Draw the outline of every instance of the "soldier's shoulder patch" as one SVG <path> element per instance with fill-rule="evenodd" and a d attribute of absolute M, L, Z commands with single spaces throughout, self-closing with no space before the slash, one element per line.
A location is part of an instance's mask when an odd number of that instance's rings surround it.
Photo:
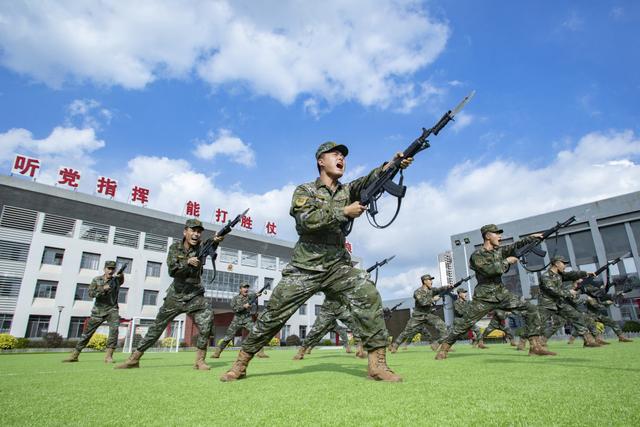
<path fill-rule="evenodd" d="M 309 197 L 305 196 L 297 196 L 294 200 L 294 205 L 297 207 L 301 207 L 305 205 L 309 199 Z"/>

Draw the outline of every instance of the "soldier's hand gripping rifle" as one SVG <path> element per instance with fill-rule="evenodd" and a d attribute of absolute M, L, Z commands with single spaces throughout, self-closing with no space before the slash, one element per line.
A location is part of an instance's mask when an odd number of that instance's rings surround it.
<path fill-rule="evenodd" d="M 119 288 L 122 282 L 118 278 L 123 274 L 127 267 L 129 263 L 124 263 L 121 267 L 109 280 L 109 284 L 110 292 L 112 303 L 114 303 L 117 301 Z"/>
<path fill-rule="evenodd" d="M 526 257 L 530 252 L 542 258 L 547 254 L 540 246 L 541 242 L 547 239 L 554 234 L 558 233 L 560 229 L 564 228 L 576 221 L 575 215 L 571 217 L 562 223 L 559 222 L 554 226 L 542 233 L 542 237 L 538 240 L 527 244 L 515 250 L 515 257 L 519 258 L 524 268 L 532 272 L 540 271 L 548 266 L 545 266 L 538 270 L 530 270 L 526 267 L 527 261 Z"/>
<path fill-rule="evenodd" d="M 370 273 L 375 270 L 375 276 L 374 285 L 377 284 L 378 276 L 378 269 L 386 264 L 390 261 L 395 258 L 395 255 L 377 262 L 372 266 L 366 269 L 366 273 Z"/>
<path fill-rule="evenodd" d="M 593 275 L 583 279 L 578 285 L 577 289 L 599 300 L 606 298 L 610 288 L 616 283 L 609 280 L 610 273 L 609 272 L 610 267 L 618 263 L 624 258 L 628 257 L 632 253 L 628 252 L 608 262 L 593 273 Z M 597 277 L 605 271 L 607 272 L 607 277 L 602 286 L 595 286 L 594 283 Z"/>
<path fill-rule="evenodd" d="M 390 309 L 386 307 L 383 308 L 383 316 L 384 320 L 387 320 L 391 318 L 394 311 L 396 311 L 403 303 L 402 301 L 391 308 Z"/>
<path fill-rule="evenodd" d="M 270 289 L 270 285 L 266 284 L 256 293 L 252 295 L 253 296 L 249 299 L 250 309 L 250 314 L 253 316 L 257 316 L 258 312 L 258 302 L 259 296 L 266 293 L 267 290 Z"/>
<path fill-rule="evenodd" d="M 446 287 L 436 288 L 434 293 L 437 295 L 441 295 L 443 296 L 448 295 L 453 299 L 455 298 L 452 292 L 453 291 L 464 283 L 471 279 L 474 275 L 470 275 L 468 276 L 463 278 L 456 282 L 450 287 Z"/>
<path fill-rule="evenodd" d="M 403 184 L 403 174 L 400 166 L 403 159 L 414 157 L 416 154 L 430 147 L 428 139 L 432 134 L 437 135 L 454 117 L 468 102 L 474 95 L 476 91 L 472 91 L 452 110 L 447 111 L 433 127 L 428 129 L 423 128 L 422 133 L 403 153 L 403 157 L 394 160 L 388 164 L 386 169 L 380 173 L 378 177 L 360 192 L 359 201 L 362 205 L 368 206 L 367 216 L 371 225 L 377 228 L 386 228 L 395 220 L 400 210 L 402 198 L 405 196 L 406 188 Z M 397 198 L 397 206 L 396 211 L 391 220 L 386 225 L 379 225 L 375 218 L 378 213 L 377 200 L 386 192 Z M 343 228 L 343 232 L 346 236 L 351 232 L 353 224 L 353 219 L 350 219 Z M 393 178 L 400 172 L 400 178 L 398 183 L 393 182 Z"/>
<path fill-rule="evenodd" d="M 222 237 L 230 233 L 233 229 L 249 211 L 248 207 L 244 212 L 238 215 L 232 220 L 228 221 L 222 228 L 215 233 L 213 237 L 201 244 L 197 252 L 196 256 L 199 260 L 201 266 L 204 266 L 208 257 L 211 257 L 214 272 L 210 284 L 215 279 L 217 271 L 215 265 L 215 261 L 217 257 L 217 249 L 220 243 L 214 240 L 217 237 Z"/>

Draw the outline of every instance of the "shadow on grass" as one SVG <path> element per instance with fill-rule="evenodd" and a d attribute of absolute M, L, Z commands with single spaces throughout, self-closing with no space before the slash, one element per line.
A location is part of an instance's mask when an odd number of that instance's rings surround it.
<path fill-rule="evenodd" d="M 548 361 L 547 363 L 551 365 L 555 365 L 580 368 L 595 369 L 609 371 L 617 371 L 640 372 L 640 369 L 626 368 L 617 366 L 613 367 L 578 364 L 580 362 L 586 362 L 590 359 L 578 358 L 559 358 L 550 356 L 543 359 Z M 484 363 L 498 363 L 502 364 L 507 363 L 521 364 L 528 363 L 523 360 L 513 360 L 508 359 L 504 360 L 489 359 L 484 361 Z M 541 359 L 541 357 L 536 357 L 536 359 Z"/>
<path fill-rule="evenodd" d="M 253 378 L 258 377 L 281 376 L 285 376 L 305 374 L 317 372 L 324 372 L 341 373 L 361 378 L 366 377 L 366 368 L 349 366 L 333 363 L 323 363 L 310 366 L 302 366 L 297 369 L 293 369 L 281 372 L 258 373 L 254 374 L 248 373 L 247 377 Z"/>

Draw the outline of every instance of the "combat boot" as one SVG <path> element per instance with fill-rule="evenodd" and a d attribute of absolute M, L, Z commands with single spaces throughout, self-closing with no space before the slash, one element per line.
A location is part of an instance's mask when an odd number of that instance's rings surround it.
<path fill-rule="evenodd" d="M 113 354 L 115 350 L 114 348 L 107 348 L 104 360 L 104 363 L 114 363 L 113 356 Z"/>
<path fill-rule="evenodd" d="M 529 337 L 530 348 L 529 351 L 529 355 L 550 356 L 554 356 L 558 354 L 549 350 L 545 349 L 541 343 L 540 336 Z"/>
<path fill-rule="evenodd" d="M 263 347 L 256 355 L 256 357 L 261 358 L 269 358 L 269 357 L 265 352 Z"/>
<path fill-rule="evenodd" d="M 396 353 L 398 349 L 399 346 L 398 345 L 395 341 L 394 343 L 392 343 L 389 351 L 392 353 Z"/>
<path fill-rule="evenodd" d="M 602 335 L 598 335 L 596 336 L 595 337 L 595 341 L 599 344 L 603 346 L 606 345 L 610 345 L 610 343 L 606 341 L 602 338 Z"/>
<path fill-rule="evenodd" d="M 523 351 L 526 349 L 526 345 L 527 341 L 524 337 L 520 337 L 519 340 L 516 350 L 519 351 Z"/>
<path fill-rule="evenodd" d="M 313 347 L 310 347 L 306 348 L 305 354 L 307 355 L 311 354 Z"/>
<path fill-rule="evenodd" d="M 478 341 L 477 348 L 482 349 L 488 349 L 489 347 L 485 345 L 483 339 L 481 339 Z"/>
<path fill-rule="evenodd" d="M 438 342 L 435 341 L 431 343 L 430 346 L 432 350 L 432 351 L 436 352 L 438 350 L 439 346 L 440 346 Z"/>
<path fill-rule="evenodd" d="M 297 353 L 293 358 L 293 360 L 300 360 L 304 359 L 304 356 L 307 349 L 304 347 L 300 347 Z"/>
<path fill-rule="evenodd" d="M 601 344 L 598 343 L 590 333 L 587 333 L 583 335 L 583 341 L 584 339 L 583 346 L 586 347 L 601 347 Z"/>
<path fill-rule="evenodd" d="M 619 343 L 620 342 L 633 342 L 633 340 L 627 338 L 623 335 L 622 334 L 618 336 Z"/>
<path fill-rule="evenodd" d="M 353 353 L 353 352 L 349 343 L 346 343 L 345 348 L 345 352 L 349 354 Z"/>
<path fill-rule="evenodd" d="M 478 341 L 476 340 L 472 340 L 472 344 L 471 342 L 472 348 L 477 348 L 478 344 Z"/>
<path fill-rule="evenodd" d="M 543 335 L 539 337 L 541 345 L 546 348 L 547 346 L 548 338 L 545 336 Z"/>
<path fill-rule="evenodd" d="M 355 357 L 364 359 L 365 358 L 367 357 L 365 353 L 363 348 L 363 344 L 361 342 L 357 344 L 356 350 Z"/>
<path fill-rule="evenodd" d="M 234 363 L 231 369 L 224 374 L 220 377 L 220 381 L 225 382 L 229 382 L 238 380 L 246 377 L 246 369 L 249 363 L 254 355 L 248 353 L 242 350 L 241 350 L 238 355 L 237 359 Z"/>
<path fill-rule="evenodd" d="M 439 350 L 435 358 L 435 360 L 443 360 L 447 358 L 447 354 L 449 351 L 451 347 L 451 345 L 447 343 L 442 343 L 439 348 Z"/>
<path fill-rule="evenodd" d="M 223 348 L 221 347 L 214 347 L 213 351 L 210 357 L 211 358 L 216 358 L 214 359 L 220 358 L 221 352 L 222 354 Z"/>
<path fill-rule="evenodd" d="M 376 349 L 375 349 L 368 352 L 368 378 L 376 381 L 397 382 L 402 382 L 402 378 L 391 370 L 386 363 L 386 347 L 381 347 Z"/>
<path fill-rule="evenodd" d="M 576 338 L 572 335 L 572 337 L 571 335 L 567 343 L 567 344 L 571 344 L 569 345 L 573 344 Z"/>
<path fill-rule="evenodd" d="M 509 338 L 509 340 L 510 346 L 515 347 L 516 347 L 515 339 L 512 337 L 513 338 Z"/>
<path fill-rule="evenodd" d="M 61 362 L 66 363 L 78 362 L 78 358 L 80 354 L 80 352 L 79 351 L 74 349 L 70 355 L 65 359 Z"/>
<path fill-rule="evenodd" d="M 206 354 L 207 350 L 198 349 L 196 352 L 196 357 L 195 359 L 193 368 L 197 370 L 210 370 L 210 368 L 205 362 Z"/>
<path fill-rule="evenodd" d="M 124 369 L 139 368 L 139 361 L 142 356 L 144 353 L 136 350 L 125 362 L 121 364 L 116 366 L 115 369 Z"/>

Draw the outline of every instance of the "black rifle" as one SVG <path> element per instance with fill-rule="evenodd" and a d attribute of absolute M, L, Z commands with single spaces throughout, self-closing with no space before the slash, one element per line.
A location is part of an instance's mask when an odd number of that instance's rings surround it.
<path fill-rule="evenodd" d="M 377 284 L 378 276 L 378 271 L 379 267 L 383 266 L 396 257 L 394 255 L 390 257 L 381 261 L 377 262 L 372 266 L 366 269 L 366 273 L 370 273 L 375 270 L 375 277 L 374 284 Z"/>
<path fill-rule="evenodd" d="M 428 139 L 432 134 L 437 135 L 454 117 L 466 104 L 474 95 L 476 91 L 472 91 L 452 110 L 447 111 L 433 127 L 428 129 L 423 128 L 422 133 L 403 153 L 403 157 L 395 160 L 388 164 L 386 170 L 382 171 L 378 177 L 360 192 L 359 201 L 362 205 L 368 206 L 367 216 L 371 224 L 376 228 L 386 228 L 395 220 L 400 210 L 402 198 L 405 196 L 406 188 L 403 184 L 403 174 L 400 165 L 403 158 L 413 158 L 416 154 L 430 147 Z M 386 192 L 397 198 L 397 208 L 393 217 L 387 224 L 382 226 L 378 224 L 375 218 L 378 212 L 377 205 L 377 200 Z M 353 225 L 353 219 L 350 219 L 343 228 L 343 232 L 346 236 L 350 233 Z M 400 179 L 398 183 L 393 182 L 393 178 L 400 172 Z"/>
<path fill-rule="evenodd" d="M 540 243 L 554 234 L 558 233 L 560 229 L 564 228 L 576 221 L 575 215 L 571 217 L 562 223 L 559 222 L 554 226 L 542 233 L 542 238 L 536 241 L 528 243 L 526 245 L 515 250 L 515 256 L 521 260 L 523 267 L 529 271 L 535 271 L 533 270 L 528 270 L 526 267 L 527 262 L 526 257 L 529 253 L 533 253 L 543 259 L 547 252 L 540 247 Z M 536 271 L 540 271 L 546 267 L 546 266 L 541 269 Z"/>
<path fill-rule="evenodd" d="M 251 305 L 250 310 L 250 314 L 253 316 L 257 316 L 258 312 L 258 299 L 261 294 L 267 290 L 271 288 L 269 284 L 265 284 L 262 288 L 249 299 L 249 304 Z"/>
<path fill-rule="evenodd" d="M 117 302 L 118 294 L 121 283 L 118 277 L 123 274 L 127 267 L 129 263 L 124 263 L 121 267 L 109 280 L 108 284 L 110 288 L 110 298 L 113 305 Z"/>
<path fill-rule="evenodd" d="M 220 243 L 214 241 L 214 237 L 221 237 L 229 234 L 232 230 L 241 220 L 245 216 L 249 210 L 249 207 L 241 214 L 237 215 L 234 219 L 229 221 L 219 230 L 215 233 L 213 237 L 201 244 L 197 252 L 196 256 L 200 261 L 200 265 L 204 266 L 208 257 L 211 257 L 214 273 L 210 283 L 215 279 L 217 271 L 215 265 L 215 261 L 217 257 L 217 249 Z"/>
<path fill-rule="evenodd" d="M 583 281 L 579 283 L 577 289 L 582 290 L 594 297 L 597 295 L 603 296 L 608 293 L 613 283 L 609 279 L 609 270 L 611 266 L 616 264 L 622 260 L 623 258 L 627 257 L 632 253 L 628 252 L 627 253 L 610 261 L 608 261 L 601 267 L 594 272 L 594 276 L 590 276 L 581 280 Z M 592 286 L 595 281 L 597 277 L 605 271 L 607 272 L 607 279 L 602 286 Z"/>
<path fill-rule="evenodd" d="M 454 283 L 451 287 L 445 286 L 440 288 L 436 288 L 433 292 L 437 295 L 448 295 L 453 299 L 455 298 L 452 292 L 454 290 L 469 280 L 474 276 L 472 275 L 468 275 L 470 276 L 465 277 Z"/>
<path fill-rule="evenodd" d="M 383 308 L 383 316 L 384 320 L 387 320 L 391 318 L 394 311 L 396 311 L 403 303 L 402 301 L 391 308 L 390 309 L 386 307 Z"/>

